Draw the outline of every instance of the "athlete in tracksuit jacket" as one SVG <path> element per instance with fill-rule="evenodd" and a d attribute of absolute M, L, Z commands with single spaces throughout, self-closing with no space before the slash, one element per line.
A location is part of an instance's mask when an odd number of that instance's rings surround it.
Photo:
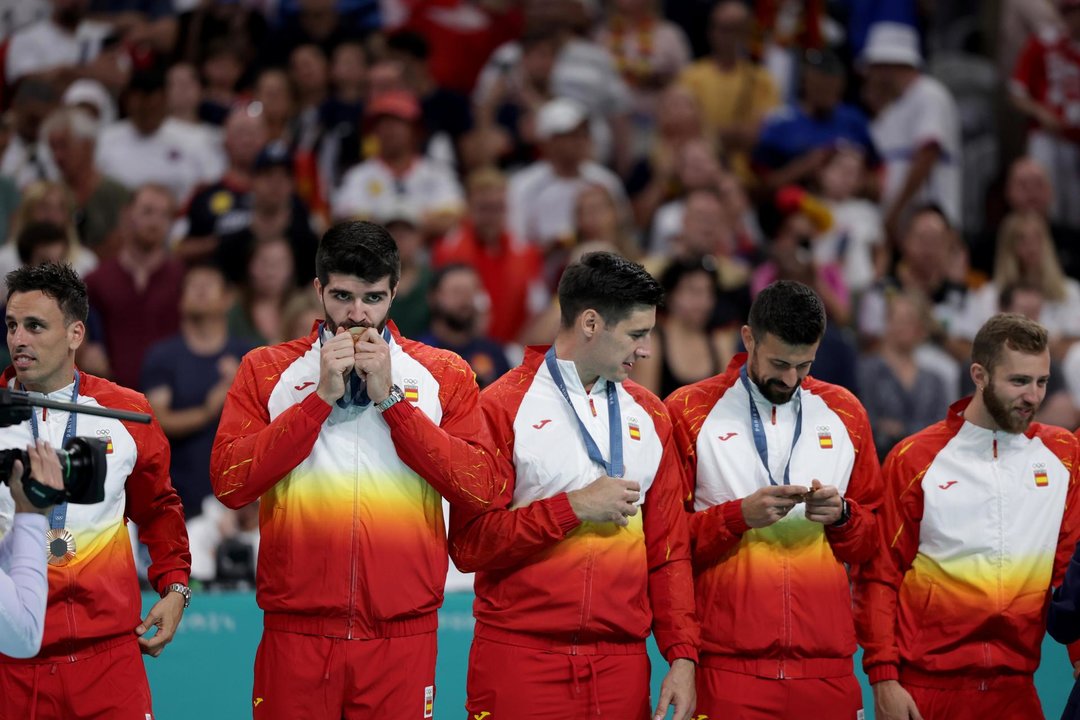
<path fill-rule="evenodd" d="M 397 719 L 431 717 L 434 694 L 435 633 L 448 563 L 441 498 L 484 509 L 494 494 L 488 435 L 478 405 L 478 391 L 471 370 L 459 356 L 402 338 L 389 324 L 393 378 L 406 397 L 381 414 L 371 406 L 327 404 L 317 394 L 321 329 L 302 339 L 253 351 L 244 358 L 224 408 L 213 453 L 211 475 L 217 497 L 229 507 L 239 507 L 261 498 L 257 601 L 264 612 L 265 633 L 257 660 L 253 704 L 256 718 L 340 717 L 341 705 L 377 708 Z M 346 668 L 365 666 L 362 678 L 345 677 Z"/>
<path fill-rule="evenodd" d="M 1077 484 L 1078 442 L 1063 429 L 1032 423 L 1025 433 L 1013 434 L 979 427 L 963 418 L 967 398 L 952 405 L 946 419 L 899 443 L 885 460 L 886 495 L 881 520 L 887 555 L 866 568 L 861 578 L 860 621 L 866 625 L 864 665 L 871 684 L 896 679 L 911 693 L 924 718 L 966 717 L 1027 718 L 1042 716 L 1032 677 L 1040 658 L 1049 588 L 1060 583 L 1080 533 L 1080 496 Z M 932 712 L 941 702 L 934 690 L 955 691 L 952 711 Z"/>
<path fill-rule="evenodd" d="M 867 560 L 879 543 L 874 512 L 881 492 L 880 469 L 867 414 L 850 391 L 807 376 L 791 399 L 778 405 L 767 400 L 753 381 L 743 382 L 746 354 L 736 355 L 724 373 L 678 390 L 666 400 L 681 455 L 686 461 L 697 612 L 702 624 L 702 652 L 698 677 L 698 711 L 712 718 L 855 718 L 861 707 L 861 692 L 852 667 L 856 641 L 847 568 Z M 755 444 L 750 408 L 752 401 L 762 419 L 771 474 L 778 482 L 788 467 L 790 486 L 835 486 L 847 508 L 842 522 L 829 526 L 806 519 L 804 504 L 797 504 L 771 525 L 751 529 L 743 515 L 743 500 L 771 482 Z"/>
<path fill-rule="evenodd" d="M 126 519 L 137 523 L 139 538 L 150 550 L 149 582 L 156 591 L 164 594 L 173 583 L 186 586 L 191 568 L 182 504 L 169 479 L 170 448 L 157 420 L 148 425 L 77 414 L 72 434 L 105 440 L 107 467 L 104 502 L 88 505 L 68 504 L 64 526 L 73 536 L 74 556 L 48 567 L 49 591 L 42 648 L 34 658 L 19 660 L 0 655 L 0 717 L 60 720 L 72 717 L 108 717 L 123 720 L 144 720 L 152 715 L 150 692 L 135 630 L 140 624 L 142 600 Z M 151 413 L 143 395 L 80 371 L 76 401 L 81 405 Z M 60 448 L 69 422 L 68 412 L 34 409 L 39 436 Z M 0 429 L 1 448 L 24 448 L 34 438 L 30 421 Z M 49 394 L 49 399 L 66 402 L 72 400 L 73 385 Z M 0 377 L 2 387 L 16 387 L 11 368 Z M 9 511 L 10 492 L 0 485 L 4 515 Z M 41 536 L 41 552 L 46 553 L 46 538 Z"/>
<path fill-rule="evenodd" d="M 604 322 L 591 308 L 566 320 L 553 348 L 528 348 L 523 363 L 483 391 L 482 404 L 507 481 L 492 511 L 479 514 L 451 510 L 450 554 L 461 571 L 475 571 L 475 635 L 470 654 L 467 707 L 471 717 L 511 720 L 536 718 L 641 720 L 649 716 L 649 663 L 645 642 L 651 631 L 663 656 L 673 665 L 664 685 L 696 662 L 700 631 L 694 614 L 686 519 L 681 506 L 683 483 L 668 416 L 658 398 L 626 378 L 628 367 L 645 352 L 662 289 L 641 267 L 608 253 L 592 253 L 567 269 L 559 286 L 563 310 L 599 299 L 612 305 Z M 575 510 L 571 499 L 604 483 L 638 483 L 641 498 L 629 498 L 616 522 Z M 670 698 L 679 720 L 692 716 L 692 666 L 681 691 L 670 696 L 662 686 L 658 706 L 665 716 Z M 606 281 L 621 278 L 612 288 L 645 287 L 622 301 L 604 298 Z M 581 351 L 582 344 L 601 348 L 597 353 Z"/>

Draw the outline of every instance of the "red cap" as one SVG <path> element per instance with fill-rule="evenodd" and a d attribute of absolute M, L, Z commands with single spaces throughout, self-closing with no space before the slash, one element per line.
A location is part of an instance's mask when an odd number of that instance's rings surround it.
<path fill-rule="evenodd" d="M 420 118 L 421 112 L 419 103 L 415 95 L 410 92 L 402 90 L 392 90 L 376 95 L 366 109 L 365 114 L 369 120 L 383 116 L 389 116 L 399 118 L 406 121 L 413 122 Z"/>

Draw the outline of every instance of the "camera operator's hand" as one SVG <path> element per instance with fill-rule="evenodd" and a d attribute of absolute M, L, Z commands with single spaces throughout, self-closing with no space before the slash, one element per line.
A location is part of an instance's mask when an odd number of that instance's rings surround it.
<path fill-rule="evenodd" d="M 176 592 L 168 592 L 163 598 L 156 603 L 135 630 L 139 637 L 138 642 L 142 653 L 155 657 L 159 657 L 166 645 L 172 641 L 184 613 L 185 597 Z M 158 631 L 150 638 L 143 637 L 155 625 Z"/>
<path fill-rule="evenodd" d="M 60 490 L 64 488 L 61 467 L 56 453 L 47 441 L 39 439 L 36 445 L 32 444 L 27 446 L 27 453 L 30 459 L 31 477 L 41 484 Z M 20 460 L 14 461 L 10 486 L 15 505 L 15 512 L 30 512 L 46 515 L 51 511 L 52 507 L 40 508 L 33 505 L 26 496 L 21 480 L 25 468 Z"/>

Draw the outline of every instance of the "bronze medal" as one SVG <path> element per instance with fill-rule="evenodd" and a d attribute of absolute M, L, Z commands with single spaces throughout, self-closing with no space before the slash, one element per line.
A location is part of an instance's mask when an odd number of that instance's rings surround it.
<path fill-rule="evenodd" d="M 48 561 L 49 565 L 64 566 L 76 557 L 76 545 L 74 536 L 65 528 L 53 528 L 46 531 L 46 544 Z"/>

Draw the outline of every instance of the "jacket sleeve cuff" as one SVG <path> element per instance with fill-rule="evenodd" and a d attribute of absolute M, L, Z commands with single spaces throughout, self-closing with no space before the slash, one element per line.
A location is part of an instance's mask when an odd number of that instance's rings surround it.
<path fill-rule="evenodd" d="M 548 502 L 558 524 L 564 535 L 570 532 L 579 526 L 581 522 L 574 511 L 565 492 L 562 492 L 550 498 Z"/>
<path fill-rule="evenodd" d="M 891 664 L 884 664 L 875 666 L 867 671 L 868 678 L 871 685 L 885 681 L 899 681 L 899 675 L 898 666 Z"/>
<path fill-rule="evenodd" d="M 699 659 L 698 649 L 690 644 L 677 644 L 670 647 L 665 654 L 665 658 L 669 663 L 673 663 L 676 659 L 687 659 L 697 664 Z"/>
<path fill-rule="evenodd" d="M 320 425 L 328 418 L 332 410 L 331 405 L 327 403 L 316 393 L 313 392 L 300 403 L 301 410 Z"/>
<path fill-rule="evenodd" d="M 850 499 L 844 498 L 844 502 L 846 503 L 848 512 L 847 516 L 842 523 L 830 525 L 825 528 L 827 535 L 843 535 L 849 531 L 855 524 L 856 515 L 859 511 L 859 505 Z"/>
<path fill-rule="evenodd" d="M 170 585 L 174 583 L 189 585 L 189 578 L 188 574 L 181 570 L 176 570 L 165 574 L 160 578 L 157 589 L 159 595 Z"/>
<path fill-rule="evenodd" d="M 739 499 L 725 504 L 722 511 L 725 527 L 734 535 L 738 536 L 747 532 L 750 528 L 746 521 L 741 508 L 743 500 Z"/>
<path fill-rule="evenodd" d="M 402 400 L 393 404 L 382 413 L 382 417 L 389 427 L 393 428 L 402 424 L 407 420 L 414 410 L 414 406 L 406 400 Z"/>

